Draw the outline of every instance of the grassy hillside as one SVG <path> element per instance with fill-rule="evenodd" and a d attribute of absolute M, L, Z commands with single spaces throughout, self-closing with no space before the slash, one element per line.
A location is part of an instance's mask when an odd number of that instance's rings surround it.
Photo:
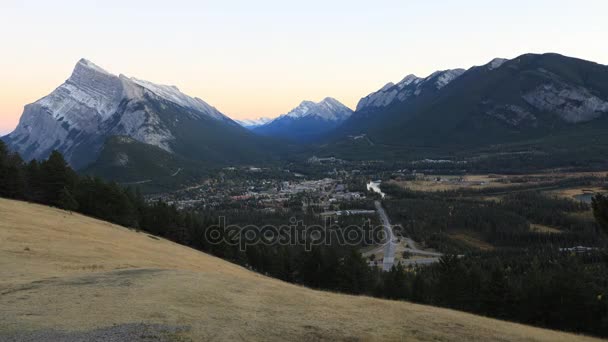
<path fill-rule="evenodd" d="M 264 340 L 452 340 L 551 341 L 594 340 L 589 338 L 504 322 L 450 310 L 399 302 L 321 292 L 289 284 L 257 274 L 222 260 L 162 239 L 80 215 L 38 205 L 0 199 L 0 336 L 0 340 L 43 340 L 42 336 L 62 336 L 63 340 L 74 340 L 78 337 L 103 334 L 122 337 L 131 332 L 130 339 L 137 341 Z"/>

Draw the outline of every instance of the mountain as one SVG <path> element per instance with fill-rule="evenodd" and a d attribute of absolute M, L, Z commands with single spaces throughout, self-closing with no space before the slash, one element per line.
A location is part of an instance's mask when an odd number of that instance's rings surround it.
<path fill-rule="evenodd" d="M 353 111 L 335 99 L 328 97 L 317 103 L 310 101 L 304 101 L 298 106 L 289 112 L 261 126 L 254 128 L 253 131 L 261 135 L 275 137 L 300 142 L 310 142 L 341 125 L 347 119 L 351 116 Z"/>
<path fill-rule="evenodd" d="M 152 146 L 182 159 L 201 161 L 208 165 L 248 161 L 268 156 L 269 143 L 253 134 L 199 98 L 193 98 L 179 91 L 177 87 L 157 84 L 123 75 L 115 76 L 89 61 L 82 58 L 76 65 L 69 79 L 47 96 L 26 106 L 17 128 L 4 139 L 12 150 L 19 152 L 26 159 L 43 159 L 54 149 L 59 150 L 73 167 L 81 169 L 95 162 L 109 139 L 116 136 L 128 137 L 140 143 Z"/>
<path fill-rule="evenodd" d="M 390 84 L 360 100 L 355 114 L 331 135 L 343 137 L 339 143 L 343 149 L 350 136 L 358 136 L 364 133 L 376 149 L 391 150 L 408 149 L 407 154 L 411 154 L 411 149 L 431 151 L 444 154 L 493 146 L 496 152 L 504 151 L 507 145 L 518 144 L 547 153 L 551 149 L 569 153 L 595 140 L 608 146 L 608 66 L 555 54 L 526 54 L 510 60 L 495 59 L 485 65 L 473 67 L 467 70 L 452 70 L 435 73 L 424 79 L 410 75 L 397 84 Z"/>
<path fill-rule="evenodd" d="M 245 128 L 252 129 L 261 126 L 271 121 L 272 121 L 272 119 L 267 117 L 259 117 L 261 118 L 253 119 L 249 119 L 237 120 L 235 121 Z"/>

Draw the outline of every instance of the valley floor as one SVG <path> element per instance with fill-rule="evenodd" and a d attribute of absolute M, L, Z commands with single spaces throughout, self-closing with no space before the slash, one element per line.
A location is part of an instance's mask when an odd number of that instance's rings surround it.
<path fill-rule="evenodd" d="M 408 303 L 317 291 L 269 278 L 217 258 L 153 236 L 83 216 L 44 206 L 0 199 L 0 334 L 0 340 L 19 341 L 32 340 L 69 341 L 98 336 L 114 336 L 115 340 L 130 339 L 135 341 L 270 340 L 445 340 L 550 341 L 595 340 L 590 338 L 490 319 L 456 311 Z"/>

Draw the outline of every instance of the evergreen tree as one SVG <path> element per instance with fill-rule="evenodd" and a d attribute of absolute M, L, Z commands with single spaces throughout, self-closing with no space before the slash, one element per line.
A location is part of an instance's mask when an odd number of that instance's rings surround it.
<path fill-rule="evenodd" d="M 25 167 L 25 173 L 27 180 L 26 199 L 35 202 L 44 203 L 44 196 L 41 177 L 41 170 L 40 165 L 37 160 L 33 159 Z"/>
<path fill-rule="evenodd" d="M 64 188 L 68 188 L 69 192 L 73 190 L 77 179 L 75 172 L 70 168 L 61 154 L 57 151 L 53 151 L 47 160 L 41 163 L 41 183 L 43 190 L 44 201 L 52 205 L 58 206 L 61 193 Z"/>
<path fill-rule="evenodd" d="M 6 146 L 2 140 L 0 140 L 0 196 L 8 197 L 9 177 L 8 152 Z"/>
<path fill-rule="evenodd" d="M 592 200 L 592 205 L 594 214 L 596 221 L 602 230 L 606 233 L 608 233 L 608 197 L 601 194 L 597 194 Z"/>
<path fill-rule="evenodd" d="M 0 161 L 0 196 L 8 197 L 9 198 L 22 199 L 25 197 L 26 183 L 26 176 L 24 172 L 24 165 L 21 157 L 17 154 L 10 153 L 4 156 L 0 156 L 5 161 Z"/>
<path fill-rule="evenodd" d="M 71 211 L 75 211 L 78 209 L 79 205 L 75 198 L 74 198 L 72 194 L 68 189 L 64 187 L 61 191 L 59 197 L 58 202 L 58 206 L 63 209 L 66 210 Z"/>
<path fill-rule="evenodd" d="M 371 281 L 370 276 L 370 270 L 365 259 L 361 255 L 359 251 L 351 247 L 346 253 L 342 260 L 339 270 L 339 282 L 338 289 L 348 293 L 363 293 L 370 288 Z"/>

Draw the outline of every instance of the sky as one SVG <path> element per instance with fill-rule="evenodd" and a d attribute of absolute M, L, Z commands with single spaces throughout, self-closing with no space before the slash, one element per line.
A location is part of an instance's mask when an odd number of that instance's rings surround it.
<path fill-rule="evenodd" d="M 358 100 L 389 82 L 397 82 L 409 73 L 424 77 L 434 71 L 485 64 L 495 57 L 512 58 L 525 53 L 555 52 L 607 64 L 608 0 L 563 1 L 559 0 L 495 1 L 467 0 L 334 1 L 328 0 L 287 1 L 262 0 L 234 1 L 154 0 L 54 1 L 0 0 L 0 135 L 11 132 L 17 124 L 24 105 L 42 98 L 66 80 L 79 58 L 86 58 L 114 74 L 123 74 L 163 84 L 175 85 L 188 95 L 199 97 L 234 119 L 278 116 L 287 112 L 304 100 L 320 101 L 328 95 L 355 109 Z"/>

